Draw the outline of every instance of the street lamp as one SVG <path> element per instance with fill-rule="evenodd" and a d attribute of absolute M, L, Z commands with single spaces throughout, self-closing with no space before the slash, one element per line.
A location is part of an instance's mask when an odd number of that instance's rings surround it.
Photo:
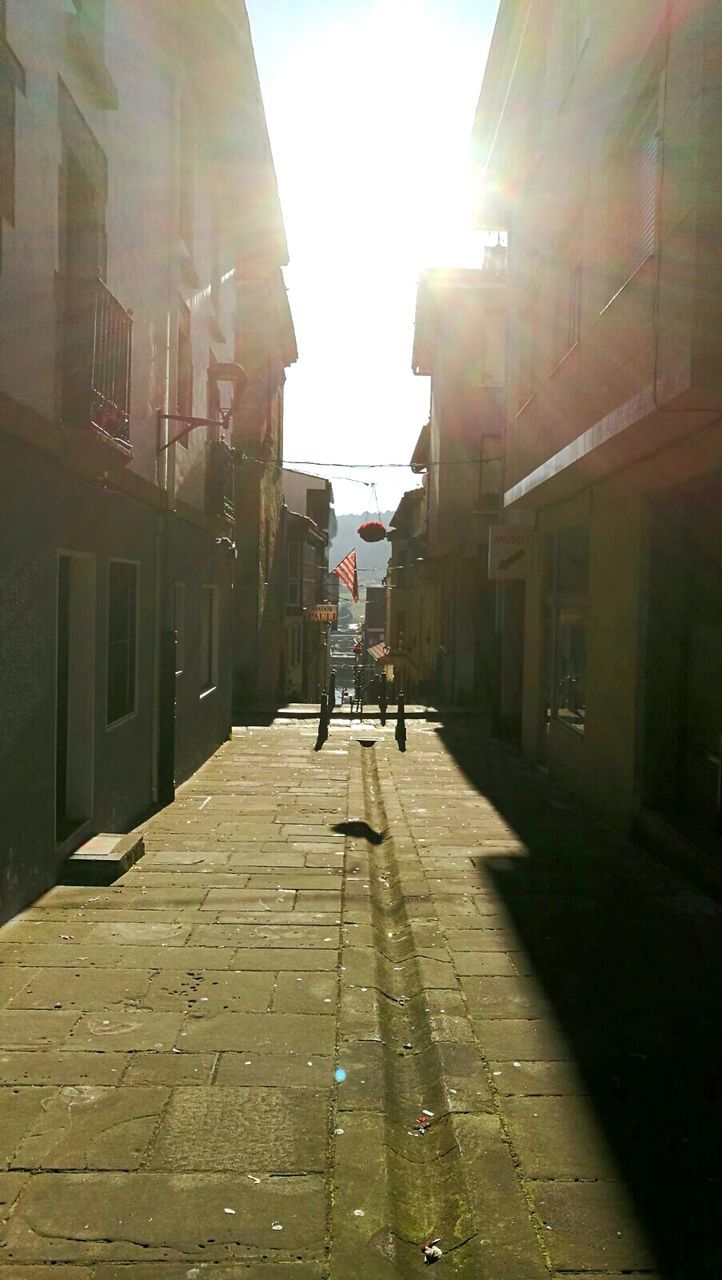
<path fill-rule="evenodd" d="M 214 398 L 218 405 L 220 420 L 194 416 L 186 414 L 157 412 L 157 458 L 172 445 L 184 440 L 195 429 L 202 426 L 227 430 L 231 419 L 238 408 L 249 377 L 240 364 L 233 362 L 217 362 L 208 369 L 209 388 L 213 388 Z M 185 426 L 161 445 L 162 422 L 183 422 Z"/>

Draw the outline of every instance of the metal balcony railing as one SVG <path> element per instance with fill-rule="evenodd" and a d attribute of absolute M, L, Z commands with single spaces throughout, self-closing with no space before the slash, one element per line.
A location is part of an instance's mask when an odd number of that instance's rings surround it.
<path fill-rule="evenodd" d="M 65 277 L 64 284 L 62 362 L 62 417 L 65 425 L 85 430 L 92 427 L 127 445 L 130 439 L 129 422 L 132 331 L 132 318 L 99 278 Z"/>

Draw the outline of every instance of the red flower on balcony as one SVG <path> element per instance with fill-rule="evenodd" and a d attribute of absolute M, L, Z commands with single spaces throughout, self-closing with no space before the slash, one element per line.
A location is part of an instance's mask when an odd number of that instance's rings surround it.
<path fill-rule="evenodd" d="M 362 523 L 357 529 L 357 533 L 362 540 L 366 542 L 373 543 L 382 540 L 387 536 L 387 532 L 386 528 L 382 522 L 373 520 Z"/>

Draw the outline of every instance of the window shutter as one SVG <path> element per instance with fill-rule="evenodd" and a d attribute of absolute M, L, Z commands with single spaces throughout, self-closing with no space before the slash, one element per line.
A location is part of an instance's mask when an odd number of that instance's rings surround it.
<path fill-rule="evenodd" d="M 641 262 L 656 252 L 657 188 L 659 137 L 656 129 L 642 139 L 640 158 L 640 236 Z"/>

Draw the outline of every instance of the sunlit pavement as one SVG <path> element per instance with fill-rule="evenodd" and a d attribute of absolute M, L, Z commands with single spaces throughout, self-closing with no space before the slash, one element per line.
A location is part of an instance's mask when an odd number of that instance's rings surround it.
<path fill-rule="evenodd" d="M 312 720 L 242 728 L 145 828 L 146 855 L 112 888 L 57 887 L 0 932 L 0 1277 L 27 1280 L 199 1279 L 361 1280 L 418 1274 L 423 1243 L 439 1237 L 441 1275 L 497 1280 L 626 1275 L 702 1277 L 719 1275 L 719 1040 L 722 936 L 719 907 L 548 789 L 540 773 L 463 721 L 410 723 L 406 753 L 398 751 L 393 726 L 334 720 L 320 752 Z"/>

